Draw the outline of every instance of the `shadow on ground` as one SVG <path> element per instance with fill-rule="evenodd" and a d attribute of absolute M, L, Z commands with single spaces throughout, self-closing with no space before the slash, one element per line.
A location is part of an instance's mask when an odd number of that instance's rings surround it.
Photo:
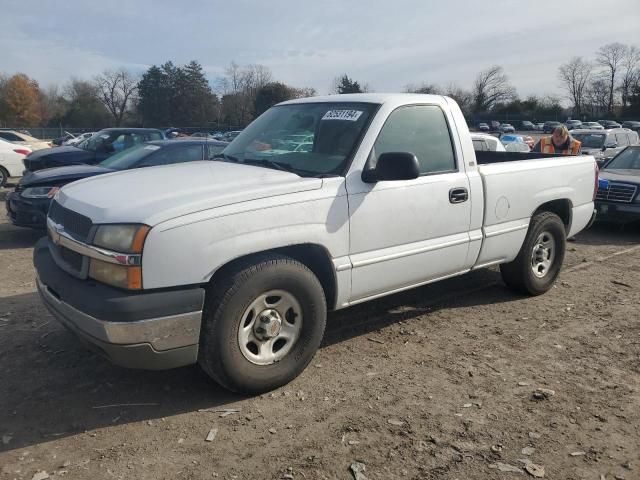
<path fill-rule="evenodd" d="M 196 366 L 160 372 L 129 370 L 111 365 L 108 361 L 84 349 L 72 334 L 63 329 L 46 311 L 35 292 L 4 298 L 0 321 L 0 377 L 4 379 L 0 388 L 0 397 L 3 401 L 0 417 L 1 433 L 13 435 L 9 445 L 0 445 L 0 450 L 12 450 L 108 426 L 172 416 L 205 408 L 224 407 L 246 397 L 228 392 L 213 382 Z M 499 283 L 499 274 L 493 271 L 479 271 L 460 277 L 409 291 L 331 314 L 323 347 L 348 340 L 402 320 L 406 320 L 444 308 L 513 301 L 519 299 Z"/>

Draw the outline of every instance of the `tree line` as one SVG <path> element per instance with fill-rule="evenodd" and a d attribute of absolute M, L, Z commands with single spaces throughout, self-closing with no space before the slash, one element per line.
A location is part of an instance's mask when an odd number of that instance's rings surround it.
<path fill-rule="evenodd" d="M 275 104 L 289 99 L 316 95 L 314 88 L 297 88 L 275 80 L 267 67 L 260 65 L 242 66 L 232 63 L 212 86 L 207 79 L 202 66 L 195 60 L 181 67 L 170 61 L 162 65 L 152 65 L 140 77 L 125 69 L 108 70 L 90 80 L 71 79 L 61 87 L 54 85 L 42 90 L 36 80 L 20 72 L 10 77 L 0 74 L 0 126 L 27 127 L 50 127 L 67 126 L 92 129 L 120 125 L 165 127 L 169 126 L 219 128 L 227 126 L 243 126 Z"/>
<path fill-rule="evenodd" d="M 559 67 L 558 76 L 571 103 L 574 115 L 579 118 L 586 116 L 594 117 L 606 114 L 610 115 L 640 114 L 640 50 L 635 46 L 618 43 L 613 43 L 602 46 L 596 53 L 594 59 L 586 59 L 582 57 L 574 57 L 568 62 Z"/>
<path fill-rule="evenodd" d="M 295 87 L 274 79 L 272 72 L 266 66 L 255 64 L 242 66 L 232 62 L 212 85 L 207 79 L 202 66 L 196 60 L 180 66 L 169 61 L 161 65 L 152 65 L 140 76 L 124 69 L 108 70 L 90 80 L 72 78 L 62 86 L 54 85 L 42 89 L 37 81 L 20 72 L 10 77 L 0 73 L 0 126 L 28 127 L 39 126 L 66 126 L 92 129 L 107 126 L 168 126 L 220 128 L 245 125 L 276 103 L 290 99 L 317 95 L 316 89 Z M 454 83 L 443 86 L 428 82 L 406 85 L 405 92 L 443 94 L 454 98 L 468 117 L 480 117 L 484 115 L 519 115 L 535 118 L 555 117 L 566 114 L 583 119 L 588 117 L 640 115 L 640 50 L 635 46 L 613 43 L 602 46 L 591 60 L 575 56 L 557 69 L 559 83 L 571 105 L 569 111 L 562 107 L 561 98 L 553 95 L 520 97 L 501 66 L 491 66 L 477 74 L 469 90 Z M 366 83 L 354 79 L 345 73 L 336 77 L 330 87 L 330 93 L 339 94 L 366 92 L 372 90 Z"/>

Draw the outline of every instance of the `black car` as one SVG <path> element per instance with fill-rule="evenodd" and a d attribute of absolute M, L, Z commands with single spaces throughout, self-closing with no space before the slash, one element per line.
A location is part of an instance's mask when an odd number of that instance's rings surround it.
<path fill-rule="evenodd" d="M 164 135 L 160 130 L 154 129 L 126 128 L 108 128 L 100 131 L 76 146 L 63 146 L 52 149 L 46 149 L 34 151 L 23 160 L 27 172 L 33 172 L 46 168 L 58 167 L 68 165 L 87 164 L 92 165 L 97 164 L 109 157 L 144 142 L 164 139 Z"/>
<path fill-rule="evenodd" d="M 640 146 L 629 146 L 612 159 L 599 172 L 599 184 L 596 199 L 597 220 L 624 222 L 640 221 Z"/>
<path fill-rule="evenodd" d="M 23 177 L 13 192 L 8 195 L 6 205 L 9 217 L 14 225 L 39 229 L 46 228 L 46 216 L 52 199 L 60 187 L 72 182 L 93 176 L 130 169 L 212 159 L 226 147 L 229 143 L 202 139 L 192 140 L 163 140 L 144 143 L 114 155 L 97 165 L 77 165 L 54 168 L 29 173 Z"/>
<path fill-rule="evenodd" d="M 557 126 L 563 125 L 559 122 L 555 121 L 548 121 L 544 123 L 543 128 L 543 133 L 553 133 L 553 132 Z"/>
<path fill-rule="evenodd" d="M 606 129 L 619 128 L 621 128 L 621 126 L 618 122 L 610 120 L 600 120 L 596 121 Z"/>
<path fill-rule="evenodd" d="M 640 133 L 640 121 L 626 121 L 622 123 L 622 128 L 627 128 L 635 131 Z"/>

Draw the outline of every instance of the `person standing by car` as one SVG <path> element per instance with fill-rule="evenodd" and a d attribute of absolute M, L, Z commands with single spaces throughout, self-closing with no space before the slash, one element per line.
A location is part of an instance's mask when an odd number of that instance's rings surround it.
<path fill-rule="evenodd" d="M 565 125 L 559 125 L 554 130 L 552 136 L 548 137 L 542 137 L 538 143 L 533 147 L 532 152 L 545 153 L 557 153 L 567 155 L 579 155 L 581 147 L 581 142 L 571 137 Z"/>

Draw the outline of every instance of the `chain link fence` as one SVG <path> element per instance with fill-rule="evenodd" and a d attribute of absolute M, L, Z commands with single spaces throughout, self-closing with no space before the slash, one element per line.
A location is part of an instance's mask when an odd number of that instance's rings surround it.
<path fill-rule="evenodd" d="M 75 136 L 89 132 L 98 132 L 101 128 L 87 128 L 65 127 L 1 127 L 0 130 L 11 130 L 21 132 L 29 135 L 38 139 L 47 140 L 51 140 L 65 136 L 69 133 Z M 208 133 L 220 132 L 224 133 L 228 131 L 241 130 L 245 126 L 224 124 L 217 128 L 211 126 L 185 127 L 176 126 L 156 127 L 144 127 L 147 128 L 158 128 L 163 131 L 170 128 L 175 129 L 190 134 L 198 132 L 210 132 Z M 121 127 L 125 129 L 130 127 Z"/>

